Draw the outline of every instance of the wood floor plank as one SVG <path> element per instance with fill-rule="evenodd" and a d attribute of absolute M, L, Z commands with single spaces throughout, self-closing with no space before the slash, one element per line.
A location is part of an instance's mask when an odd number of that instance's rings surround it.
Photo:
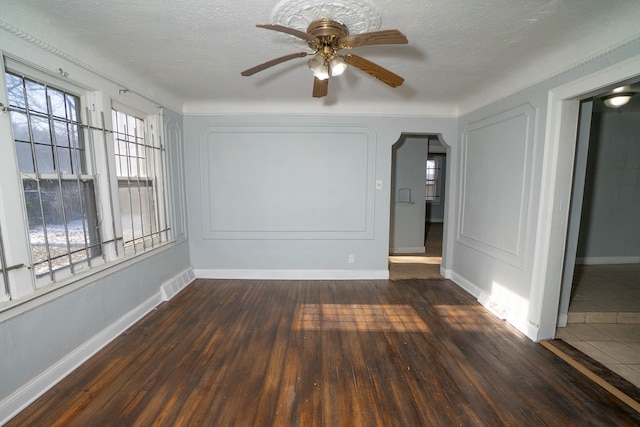
<path fill-rule="evenodd" d="M 533 343 L 509 325 L 490 314 L 470 296 L 450 281 L 280 281 L 198 280 L 170 301 L 159 306 L 13 419 L 6 426 L 199 426 L 285 426 L 550 425 L 640 425 L 640 415 L 539 344 Z"/>

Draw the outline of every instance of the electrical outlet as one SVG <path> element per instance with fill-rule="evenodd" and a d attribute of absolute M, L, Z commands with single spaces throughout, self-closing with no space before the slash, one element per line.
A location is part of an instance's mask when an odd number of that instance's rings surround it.
<path fill-rule="evenodd" d="M 348 263 L 350 264 L 354 264 L 355 262 L 355 255 L 351 254 L 348 257 Z"/>

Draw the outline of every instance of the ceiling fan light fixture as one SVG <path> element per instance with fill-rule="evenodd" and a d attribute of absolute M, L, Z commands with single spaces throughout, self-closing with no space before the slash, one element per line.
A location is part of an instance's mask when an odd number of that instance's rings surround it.
<path fill-rule="evenodd" d="M 308 66 L 311 71 L 316 78 L 320 80 L 327 80 L 330 76 L 330 67 L 328 62 L 322 54 L 315 54 L 308 62 Z"/>
<path fill-rule="evenodd" d="M 409 43 L 406 36 L 396 29 L 366 32 L 350 35 L 346 25 L 333 19 L 321 18 L 311 22 L 305 32 L 295 28 L 277 24 L 256 24 L 257 27 L 292 35 L 306 42 L 313 53 L 299 52 L 278 57 L 240 72 L 241 76 L 249 76 L 289 60 L 310 55 L 307 64 L 314 77 L 313 98 L 320 98 L 327 95 L 329 77 L 341 75 L 350 66 L 357 68 L 391 87 L 398 87 L 404 82 L 403 78 L 373 62 L 353 54 L 339 55 L 337 51 L 365 46 L 405 44 Z"/>
<path fill-rule="evenodd" d="M 337 76 L 341 74 L 346 70 L 347 66 L 347 64 L 341 56 L 337 55 L 334 55 L 329 62 L 330 75 L 333 76 Z"/>
<path fill-rule="evenodd" d="M 618 108 L 628 103 L 634 94 L 629 92 L 625 93 L 618 93 L 602 98 L 605 105 L 610 108 Z"/>

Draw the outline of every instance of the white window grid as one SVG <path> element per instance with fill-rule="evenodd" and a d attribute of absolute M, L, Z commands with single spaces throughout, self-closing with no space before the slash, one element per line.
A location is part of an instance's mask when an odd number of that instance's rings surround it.
<path fill-rule="evenodd" d="M 428 203 L 435 204 L 440 203 L 441 183 L 441 160 L 439 156 L 427 159 L 426 164 L 426 186 L 425 199 Z"/>
<path fill-rule="evenodd" d="M 6 78 L 17 163 L 23 185 L 24 204 L 29 218 L 29 236 L 31 251 L 31 267 L 38 278 L 46 276 L 51 281 L 92 265 L 92 260 L 102 256 L 102 245 L 97 215 L 93 152 L 87 145 L 87 126 L 81 122 L 80 96 L 21 75 L 6 72 Z"/>
<path fill-rule="evenodd" d="M 134 253 L 152 248 L 168 240 L 169 229 L 166 222 L 166 211 L 164 192 L 164 149 L 155 133 L 150 131 L 151 124 L 134 115 L 115 108 L 111 110 L 114 130 L 114 151 L 118 184 L 118 195 L 124 247 L 126 251 Z"/>

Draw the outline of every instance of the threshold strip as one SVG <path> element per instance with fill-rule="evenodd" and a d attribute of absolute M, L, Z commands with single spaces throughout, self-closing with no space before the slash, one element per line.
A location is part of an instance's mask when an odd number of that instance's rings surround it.
<path fill-rule="evenodd" d="M 636 411 L 640 413 L 640 402 L 639 402 L 606 380 L 601 376 L 597 374 L 580 362 L 568 354 L 553 342 L 558 342 L 565 345 L 570 346 L 561 340 L 545 340 L 539 342 L 543 346 L 590 379 Z"/>

